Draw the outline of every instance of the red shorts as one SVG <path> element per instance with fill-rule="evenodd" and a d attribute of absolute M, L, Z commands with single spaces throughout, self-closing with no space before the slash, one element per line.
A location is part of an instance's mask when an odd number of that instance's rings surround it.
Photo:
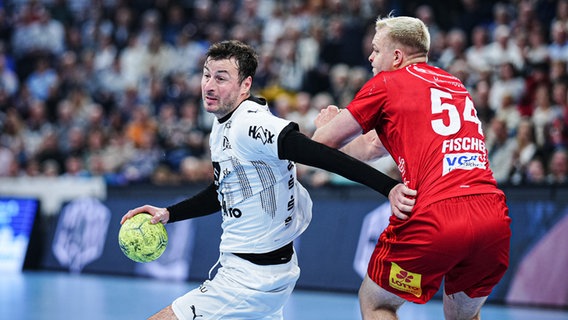
<path fill-rule="evenodd" d="M 414 303 L 426 303 L 439 289 L 444 277 L 446 294 L 451 294 L 463 291 L 471 298 L 488 296 L 493 288 L 500 280 L 508 267 L 511 231 L 507 208 L 504 195 L 500 194 L 481 194 L 453 198 L 436 202 L 419 211 L 414 212 L 408 220 L 401 220 L 392 216 L 389 225 L 381 235 L 369 263 L 368 274 L 373 281 L 386 290 Z"/>

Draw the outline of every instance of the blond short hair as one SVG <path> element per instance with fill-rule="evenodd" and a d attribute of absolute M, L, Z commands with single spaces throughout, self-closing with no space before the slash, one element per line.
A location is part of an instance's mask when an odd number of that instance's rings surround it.
<path fill-rule="evenodd" d="M 403 45 L 410 49 L 414 49 L 417 53 L 422 53 L 427 55 L 430 48 L 430 34 L 425 24 L 419 19 L 412 17 L 404 16 L 396 17 L 390 16 L 384 17 L 378 17 L 376 23 L 376 30 L 378 31 L 384 28 L 388 28 L 388 35 L 393 41 Z"/>

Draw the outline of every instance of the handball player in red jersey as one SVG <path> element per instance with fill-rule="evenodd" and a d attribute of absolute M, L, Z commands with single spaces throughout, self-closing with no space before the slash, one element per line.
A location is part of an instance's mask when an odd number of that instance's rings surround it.
<path fill-rule="evenodd" d="M 440 69 L 427 64 L 430 41 L 429 32 L 423 22 L 414 17 L 389 17 L 376 19 L 376 32 L 372 41 L 372 52 L 369 57 L 374 76 L 361 89 L 343 112 L 333 105 L 323 110 L 315 121 L 318 128 L 312 139 L 361 158 L 380 155 L 382 146 L 394 158 L 401 173 L 402 182 L 390 191 L 389 198 L 393 212 L 389 225 L 380 237 L 370 260 L 366 276 L 359 291 L 360 306 L 364 319 L 397 319 L 396 310 L 406 301 L 425 304 L 437 292 L 444 280 L 444 311 L 446 319 L 480 319 L 481 307 L 508 267 L 511 231 L 505 195 L 498 187 L 489 166 L 482 128 L 471 97 L 459 79 Z M 408 212 L 408 199 L 416 200 L 414 207 Z"/>

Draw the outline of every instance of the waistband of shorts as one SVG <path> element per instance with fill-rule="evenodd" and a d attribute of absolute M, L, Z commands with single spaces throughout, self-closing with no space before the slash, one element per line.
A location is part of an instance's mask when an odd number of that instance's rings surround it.
<path fill-rule="evenodd" d="M 460 195 L 448 198 L 442 199 L 439 200 L 429 204 L 426 207 L 440 203 L 444 202 L 449 203 L 455 203 L 473 201 L 477 199 L 490 198 L 498 198 L 505 199 L 505 195 L 501 192 L 497 192 L 493 193 L 478 193 L 474 194 Z"/>
<path fill-rule="evenodd" d="M 282 247 L 267 253 L 233 253 L 233 254 L 254 264 L 261 265 L 272 265 L 285 264 L 291 261 L 294 251 L 293 246 L 293 242 L 292 242 Z"/>

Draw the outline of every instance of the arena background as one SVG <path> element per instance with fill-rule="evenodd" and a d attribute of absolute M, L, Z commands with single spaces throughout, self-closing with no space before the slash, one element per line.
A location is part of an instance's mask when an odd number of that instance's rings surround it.
<path fill-rule="evenodd" d="M 49 211 L 42 204 L 31 237 L 24 268 L 77 273 L 105 274 L 166 279 L 180 281 L 203 281 L 217 260 L 221 218 L 218 214 L 167 225 L 171 242 L 163 256 L 155 262 L 144 264 L 135 263 L 126 258 L 119 249 L 117 242 L 120 218 L 129 209 L 147 202 L 156 205 L 168 205 L 200 190 L 200 185 L 155 188 L 149 185 L 101 188 L 99 180 L 74 181 L 75 194 L 70 197 L 58 196 L 51 190 L 59 189 L 58 184 L 69 186 L 69 182 L 62 179 L 34 183 L 34 190 L 25 187 L 27 183 L 16 180 L 0 184 L 1 199 L 18 198 L 39 199 L 39 203 L 49 203 Z M 505 277 L 488 299 L 491 303 L 568 308 L 568 280 L 565 276 L 568 254 L 564 246 L 568 238 L 568 189 L 548 187 L 544 188 L 512 187 L 504 189 L 507 195 L 513 231 L 510 267 Z M 358 185 L 310 189 L 314 202 L 314 213 L 311 225 L 295 244 L 302 270 L 298 288 L 332 291 L 357 292 L 366 263 L 380 230 L 384 227 L 389 212 L 384 198 Z M 0 216 L 6 217 L 6 212 L 0 212 Z"/>

